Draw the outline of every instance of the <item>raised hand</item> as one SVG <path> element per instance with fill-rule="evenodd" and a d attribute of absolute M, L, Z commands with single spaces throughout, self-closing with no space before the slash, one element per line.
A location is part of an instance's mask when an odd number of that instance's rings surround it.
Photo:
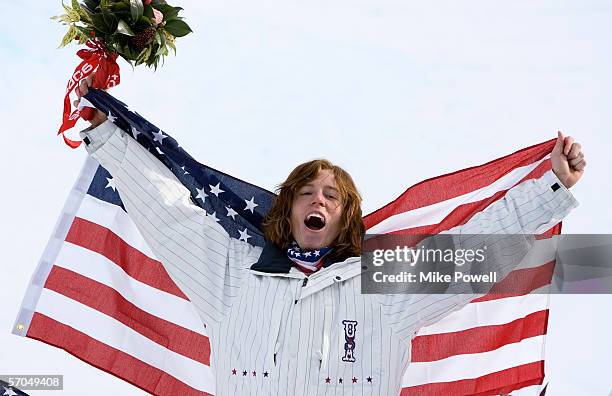
<path fill-rule="evenodd" d="M 569 136 L 565 137 L 559 130 L 556 143 L 551 154 L 551 158 L 552 168 L 558 179 L 564 184 L 566 188 L 570 188 L 579 181 L 583 174 L 587 163 L 581 148 L 580 144 L 574 141 L 573 137 Z"/>

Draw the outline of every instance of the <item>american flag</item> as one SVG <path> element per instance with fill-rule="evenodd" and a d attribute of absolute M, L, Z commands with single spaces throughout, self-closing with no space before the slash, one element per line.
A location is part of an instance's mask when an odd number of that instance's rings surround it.
<path fill-rule="evenodd" d="M 152 394 L 214 394 L 214 376 L 210 367 L 210 345 L 205 326 L 187 298 L 173 282 L 147 245 L 124 209 L 110 173 L 89 158 L 70 194 L 29 286 L 13 329 L 14 334 L 39 340 L 59 348 Z M 479 395 L 500 394 L 527 387 L 537 393 L 544 377 L 544 346 L 548 315 L 548 296 L 535 293 L 550 284 L 555 252 L 555 235 L 560 232 L 560 223 L 540 238 L 538 247 L 499 286 L 497 291 L 474 301 L 435 324 L 421 330 L 413 341 L 412 360 L 404 376 L 402 395 Z M 551 168 L 548 156 L 555 144 L 552 140 L 519 151 L 486 164 L 427 180 L 411 187 L 394 201 L 364 218 L 369 233 L 399 233 L 434 234 L 467 222 L 472 216 L 503 196 L 508 189 L 522 181 L 538 177 Z M 273 193 L 201 164 L 188 155 L 173 138 L 106 93 L 92 90 L 85 99 L 106 114 L 167 166 L 191 192 L 192 200 L 223 226 L 232 237 L 260 246 L 265 242 L 259 226 L 274 197 Z"/>

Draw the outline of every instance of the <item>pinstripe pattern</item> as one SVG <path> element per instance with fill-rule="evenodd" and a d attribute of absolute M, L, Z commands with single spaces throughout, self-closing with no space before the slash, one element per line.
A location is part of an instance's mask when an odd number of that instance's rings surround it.
<path fill-rule="evenodd" d="M 432 323 L 467 304 L 475 296 L 467 294 L 447 295 L 396 295 L 376 296 L 360 294 L 360 258 L 352 258 L 323 269 L 309 277 L 307 285 L 303 286 L 304 275 L 295 270 L 285 274 L 270 274 L 247 270 L 258 258 L 262 250 L 229 237 L 221 227 L 190 201 L 190 194 L 166 167 L 119 129 L 108 123 L 85 133 L 92 142 L 86 149 L 112 174 L 127 211 L 172 278 L 193 303 L 210 333 L 212 354 L 211 365 L 216 373 L 216 395 L 306 394 L 327 395 L 360 394 L 390 395 L 400 393 L 402 376 L 410 361 L 410 340 L 418 328 Z M 464 249 L 484 243 L 488 234 L 530 234 L 542 232 L 560 221 L 577 203 L 565 187 L 553 192 L 550 186 L 558 181 L 551 171 L 538 180 L 524 182 L 509 191 L 506 196 L 475 216 L 466 225 L 447 231 L 457 235 L 457 243 Z M 517 252 L 527 249 L 532 242 L 528 239 L 499 248 L 498 264 L 508 273 L 517 263 Z M 357 321 L 355 363 L 343 362 L 345 336 L 342 320 Z"/>

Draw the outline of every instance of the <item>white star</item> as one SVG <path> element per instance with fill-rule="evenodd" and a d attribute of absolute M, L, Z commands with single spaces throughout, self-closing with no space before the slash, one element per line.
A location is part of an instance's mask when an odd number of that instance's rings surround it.
<path fill-rule="evenodd" d="M 215 194 L 218 197 L 220 193 L 224 192 L 224 190 L 220 189 L 220 183 L 219 183 L 215 186 L 209 185 L 209 186 L 211 189 L 211 193 Z"/>
<path fill-rule="evenodd" d="M 226 217 L 232 217 L 233 220 L 237 220 L 235 219 L 235 215 L 238 213 L 231 208 L 232 207 L 228 207 L 230 206 L 226 207 L 227 211 L 227 213 Z"/>
<path fill-rule="evenodd" d="M 320 251 L 319 250 L 315 250 L 314 253 L 315 257 L 318 257 L 320 255 Z"/>
<path fill-rule="evenodd" d="M 205 193 L 204 188 L 200 189 L 196 188 L 197 193 L 196 199 L 201 199 L 203 203 L 205 202 L 205 198 L 209 196 Z"/>
<path fill-rule="evenodd" d="M 245 201 L 247 206 L 246 206 L 244 210 L 249 210 L 253 213 L 256 206 L 258 206 L 259 205 L 254 202 L 254 197 L 252 197 L 251 200 L 243 200 Z"/>
<path fill-rule="evenodd" d="M 305 257 L 310 257 L 311 256 L 311 252 L 308 252 L 304 253 Z"/>
<path fill-rule="evenodd" d="M 211 213 L 213 214 L 207 215 L 207 217 L 211 217 L 215 222 L 219 222 L 220 221 L 216 216 L 216 212 Z"/>
<path fill-rule="evenodd" d="M 295 255 L 297 257 L 301 257 L 301 254 L 298 252 L 296 252 Z"/>
<path fill-rule="evenodd" d="M 239 239 L 241 241 L 248 242 L 248 238 L 252 237 L 247 233 L 247 228 L 245 228 L 244 231 L 239 231 L 240 236 Z"/>
<path fill-rule="evenodd" d="M 132 134 L 135 140 L 136 139 L 137 139 L 138 134 L 142 134 L 141 133 L 136 127 L 132 127 Z"/>
<path fill-rule="evenodd" d="M 155 147 L 158 152 L 160 155 L 164 155 L 164 153 L 159 147 Z"/>
<path fill-rule="evenodd" d="M 110 111 L 110 109 L 107 117 L 107 119 L 113 123 L 114 123 L 117 117 L 113 116 Z"/>
<path fill-rule="evenodd" d="M 157 141 L 161 143 L 159 144 L 163 144 L 163 139 L 167 137 L 160 129 L 158 132 L 155 132 L 153 133 L 154 137 L 154 141 Z"/>
<path fill-rule="evenodd" d="M 10 396 L 17 396 L 17 393 L 14 392 L 12 388 L 13 387 L 8 387 L 8 388 L 3 386 L 3 387 L 5 391 L 3 394 L 3 395 Z"/>
<path fill-rule="evenodd" d="M 109 187 L 113 189 L 113 191 L 116 191 L 116 187 L 115 183 L 114 178 L 110 177 L 112 178 L 107 178 L 107 182 L 108 182 L 105 188 L 109 188 Z"/>
<path fill-rule="evenodd" d="M 187 167 L 183 166 L 181 168 L 184 172 L 184 174 L 189 174 L 189 172 L 185 170 L 187 169 L 184 169 Z"/>

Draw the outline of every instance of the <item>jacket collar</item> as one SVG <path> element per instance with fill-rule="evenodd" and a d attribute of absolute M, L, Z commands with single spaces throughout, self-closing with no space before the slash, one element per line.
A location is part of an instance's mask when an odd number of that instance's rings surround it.
<path fill-rule="evenodd" d="M 250 267 L 251 270 L 261 272 L 276 274 L 288 274 L 293 266 L 292 261 L 287 257 L 287 252 L 282 250 L 272 243 L 267 240 L 257 262 Z M 328 267 L 335 262 L 328 255 L 323 258 L 323 266 L 324 268 Z"/>

